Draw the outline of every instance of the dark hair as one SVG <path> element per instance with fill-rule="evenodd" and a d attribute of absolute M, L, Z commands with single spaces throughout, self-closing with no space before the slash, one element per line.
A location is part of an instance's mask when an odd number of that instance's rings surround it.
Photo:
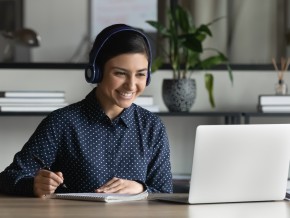
<path fill-rule="evenodd" d="M 137 31 L 141 32 L 141 30 L 135 28 L 136 31 L 128 29 L 128 30 L 118 32 L 113 35 L 106 41 L 105 40 L 108 36 L 111 31 L 119 27 L 127 26 L 123 24 L 116 24 L 108 27 L 104 29 L 98 34 L 96 38 L 92 49 L 90 53 L 90 58 L 92 58 L 92 55 L 95 55 L 95 50 L 102 46 L 96 59 L 95 63 L 99 68 L 102 72 L 106 62 L 112 58 L 117 56 L 121 54 L 130 53 L 142 53 L 146 55 L 149 62 L 150 62 L 150 49 L 148 44 L 145 40 L 143 36 L 139 33 Z M 105 42 L 103 45 L 99 43 Z"/>

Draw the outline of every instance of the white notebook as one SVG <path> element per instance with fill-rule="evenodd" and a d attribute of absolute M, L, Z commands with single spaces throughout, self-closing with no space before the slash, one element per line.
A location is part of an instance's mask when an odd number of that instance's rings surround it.
<path fill-rule="evenodd" d="M 145 191 L 139 194 L 124 194 L 104 193 L 56 193 L 51 195 L 50 197 L 53 198 L 59 199 L 76 200 L 95 201 L 99 201 L 111 203 L 109 202 L 115 202 L 134 201 L 139 200 L 146 199 L 148 195 L 148 193 L 149 192 Z"/>

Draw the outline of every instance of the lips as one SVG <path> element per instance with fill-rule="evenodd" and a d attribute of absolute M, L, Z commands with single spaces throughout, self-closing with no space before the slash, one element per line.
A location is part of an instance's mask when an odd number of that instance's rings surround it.
<path fill-rule="evenodd" d="M 119 92 L 119 93 L 121 96 L 129 99 L 132 98 L 132 97 L 134 93 L 132 92 Z"/>

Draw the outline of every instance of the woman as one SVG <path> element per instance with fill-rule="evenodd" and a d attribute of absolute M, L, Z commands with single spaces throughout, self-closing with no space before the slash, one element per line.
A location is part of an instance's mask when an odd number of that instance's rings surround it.
<path fill-rule="evenodd" d="M 96 87 L 81 101 L 53 112 L 45 118 L 25 145 L 15 156 L 13 162 L 0 175 L 0 190 L 5 193 L 41 197 L 56 192 L 89 192 L 122 193 L 134 194 L 142 192 L 146 189 L 150 192 L 172 192 L 172 181 L 169 145 L 165 127 L 158 117 L 133 103 L 137 96 L 141 94 L 150 81 L 151 52 L 149 43 L 145 35 L 138 30 L 123 24 L 116 24 L 106 28 L 97 36 L 90 54 L 89 64 L 85 72 L 87 81 L 91 83 L 98 83 Z"/>

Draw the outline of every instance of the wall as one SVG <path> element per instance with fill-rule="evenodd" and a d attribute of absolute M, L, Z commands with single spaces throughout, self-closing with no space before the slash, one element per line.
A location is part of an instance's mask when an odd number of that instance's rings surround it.
<path fill-rule="evenodd" d="M 277 79 L 276 72 L 244 71 L 234 71 L 234 83 L 232 87 L 228 77 L 227 72 L 221 71 L 212 72 L 215 76 L 215 85 L 214 90 L 217 106 L 214 110 L 210 107 L 204 85 L 203 77 L 205 72 L 194 72 L 193 75 L 197 82 L 197 97 L 194 105 L 192 111 L 256 111 L 257 98 L 259 94 L 274 94 L 274 85 Z M 84 79 L 83 70 L 24 70 L 0 69 L 0 90 L 29 90 L 33 89 L 38 90 L 44 89 L 51 90 L 62 90 L 66 91 L 67 101 L 70 103 L 80 100 L 94 87 L 86 83 Z M 193 117 L 162 117 L 168 132 L 171 148 L 171 156 L 173 171 L 175 173 L 189 173 L 191 169 L 191 165 L 194 140 L 194 136 L 195 127 L 200 124 L 218 124 L 223 123 L 223 118 Z M 0 117 L 0 172 L 12 161 L 14 153 L 21 149 L 39 123 L 45 117 L 26 116 L 28 117 Z M 152 74 L 152 82 L 146 89 L 144 94 L 150 94 L 154 95 L 154 102 L 160 106 L 161 111 L 167 110 L 166 109 L 161 96 L 161 89 L 162 79 L 171 77 L 171 71 L 160 71 Z M 254 123 L 290 123 L 290 118 L 270 118 L 264 119 L 256 118 L 251 120 Z M 288 72 L 285 79 L 288 84 L 290 84 L 290 75 Z"/>
<path fill-rule="evenodd" d="M 270 63 L 271 57 L 279 57 L 278 49 L 280 44 L 278 27 L 282 25 L 277 25 L 279 17 L 284 15 L 282 12 L 276 13 L 278 1 L 266 0 L 255 0 L 257 1 L 245 0 L 242 1 L 234 0 L 229 1 L 225 0 L 183 0 L 188 7 L 185 7 L 193 11 L 194 20 L 197 24 L 204 23 L 208 23 L 217 18 L 223 18 L 210 26 L 214 37 L 206 39 L 205 48 L 216 48 L 228 55 L 230 58 L 231 63 Z M 48 1 L 44 0 L 25 0 L 25 16 L 24 25 L 37 31 L 42 38 L 40 47 L 32 49 L 32 60 L 36 62 L 61 62 L 74 61 L 76 62 L 86 60 L 89 46 L 88 37 L 90 31 L 95 33 L 94 29 L 90 30 L 88 21 L 90 13 L 88 9 L 89 0 L 52 0 Z M 228 5 L 231 5 L 232 9 L 228 11 Z M 73 55 L 78 49 L 77 56 Z M 170 2 L 167 0 L 162 0 L 162 2 Z M 111 15 L 108 11 L 108 19 Z M 207 51 L 205 55 L 211 54 Z M 165 12 L 163 7 L 161 12 Z"/>
<path fill-rule="evenodd" d="M 236 0 L 179 0 L 187 8 L 191 11 L 194 18 L 194 22 L 199 25 L 200 24 L 209 23 L 215 19 L 219 18 L 218 22 L 211 24 L 210 28 L 213 34 L 213 38 L 207 38 L 205 42 L 205 48 L 209 47 L 216 48 L 227 54 L 231 63 L 244 64 L 269 63 L 272 57 L 276 57 L 285 56 L 284 49 L 286 47 L 285 42 L 282 38 L 285 33 L 283 22 L 284 10 L 278 5 L 283 5 L 285 1 L 281 0 L 271 1 L 273 0 L 242 0 L 244 1 Z"/>
<path fill-rule="evenodd" d="M 34 29 L 41 37 L 40 47 L 34 48 L 31 50 L 33 62 L 68 62 L 73 60 L 74 62 L 82 61 L 83 55 L 86 55 L 85 46 L 88 46 L 85 42 L 88 32 L 88 14 L 87 10 L 88 6 L 88 1 L 70 0 L 52 0 L 48 1 L 44 0 L 25 0 L 24 11 L 25 16 L 24 23 L 25 27 Z M 80 48 L 78 55 L 81 57 L 74 57 L 75 52 Z"/>

